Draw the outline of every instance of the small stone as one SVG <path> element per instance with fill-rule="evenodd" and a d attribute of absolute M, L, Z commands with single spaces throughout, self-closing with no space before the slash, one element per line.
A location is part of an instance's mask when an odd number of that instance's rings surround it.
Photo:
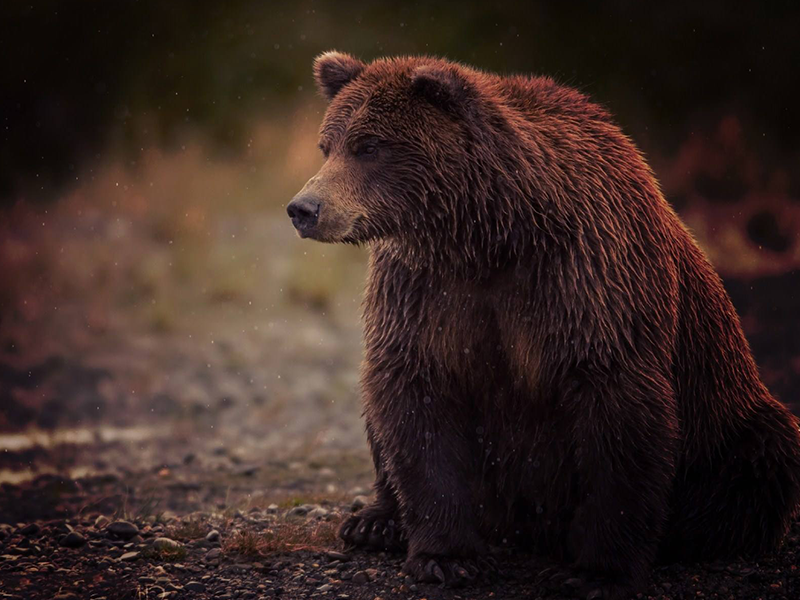
<path fill-rule="evenodd" d="M 32 536 L 37 534 L 41 531 L 41 527 L 35 523 L 31 523 L 19 529 L 19 534 L 26 536 Z"/>
<path fill-rule="evenodd" d="M 304 506 L 296 506 L 289 511 L 287 516 L 291 517 L 296 516 L 304 517 L 308 514 L 309 510 Z"/>
<path fill-rule="evenodd" d="M 205 561 L 211 561 L 219 559 L 222 551 L 218 548 L 213 548 L 206 553 L 204 557 Z"/>
<path fill-rule="evenodd" d="M 205 538 L 207 542 L 211 543 L 215 543 L 219 541 L 220 539 L 220 534 L 218 530 L 212 530 L 207 534 Z"/>
<path fill-rule="evenodd" d="M 159 537 L 153 541 L 152 545 L 155 550 L 176 550 L 182 548 L 183 546 L 181 543 L 166 537 Z"/>
<path fill-rule="evenodd" d="M 138 527 L 132 523 L 125 521 L 116 521 L 107 526 L 107 531 L 118 538 L 125 540 L 129 540 L 139 533 Z"/>
<path fill-rule="evenodd" d="M 136 551 L 131 551 L 133 552 L 128 552 L 119 557 L 119 561 L 124 562 L 130 562 L 135 561 L 140 557 L 140 552 Z"/>
<path fill-rule="evenodd" d="M 192 592 L 196 592 L 200 593 L 205 591 L 206 587 L 204 584 L 198 581 L 190 581 L 183 585 L 184 589 Z"/>
<path fill-rule="evenodd" d="M 143 585 L 151 585 L 155 583 L 156 582 L 155 578 L 148 576 L 142 576 L 138 578 L 138 582 Z"/>
<path fill-rule="evenodd" d="M 278 512 L 278 508 L 279 508 L 277 504 L 272 503 L 267 507 L 266 512 L 269 514 L 275 514 Z"/>
<path fill-rule="evenodd" d="M 359 571 L 352 575 L 352 579 L 353 583 L 360 584 L 366 583 L 370 581 L 369 574 L 365 571 Z"/>
<path fill-rule="evenodd" d="M 312 519 L 316 518 L 317 519 L 321 519 L 325 517 L 329 514 L 328 510 L 322 507 L 317 507 L 309 511 L 307 516 Z"/>
<path fill-rule="evenodd" d="M 260 466 L 256 465 L 252 465 L 239 469 L 238 474 L 245 477 L 252 477 L 260 470 Z"/>
<path fill-rule="evenodd" d="M 69 548 L 78 548 L 83 546 L 86 542 L 85 537 L 76 531 L 72 531 L 61 539 L 60 545 Z"/>
<path fill-rule="evenodd" d="M 332 560 L 337 560 L 341 562 L 347 562 L 351 559 L 350 555 L 343 553 L 335 551 L 329 551 L 325 553 L 327 557 Z"/>
<path fill-rule="evenodd" d="M 100 515 L 95 519 L 94 526 L 97 529 L 102 529 L 110 524 L 110 519 L 104 515 Z"/>
<path fill-rule="evenodd" d="M 53 596 L 53 600 L 79 600 L 77 594 L 70 592 L 63 592 Z"/>
<path fill-rule="evenodd" d="M 359 495 L 354 498 L 351 505 L 351 509 L 354 513 L 367 505 L 369 501 L 367 497 L 362 495 Z"/>
<path fill-rule="evenodd" d="M 329 591 L 334 587 L 330 584 L 326 584 L 319 586 L 316 590 L 323 593 L 325 593 Z"/>

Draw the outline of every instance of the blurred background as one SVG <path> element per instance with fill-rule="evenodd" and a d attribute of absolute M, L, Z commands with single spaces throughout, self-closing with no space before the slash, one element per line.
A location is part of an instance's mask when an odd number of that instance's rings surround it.
<path fill-rule="evenodd" d="M 365 269 L 365 250 L 298 241 L 285 214 L 285 204 L 322 163 L 315 137 L 325 106 L 314 90 L 310 64 L 317 53 L 336 48 L 369 60 L 383 55 L 432 53 L 495 71 L 544 73 L 586 92 L 609 108 L 651 162 L 667 198 L 683 217 L 723 277 L 739 311 L 766 383 L 786 404 L 800 410 L 800 113 L 797 109 L 800 13 L 793 2 L 752 3 L 734 10 L 724 1 L 660 4 L 616 1 L 583 8 L 574 3 L 458 2 L 359 3 L 345 1 L 247 2 L 45 0 L 2 3 L 0 18 L 0 481 L 18 484 L 41 472 L 79 477 L 98 473 L 149 474 L 167 480 L 205 474 L 229 487 L 249 477 L 251 490 L 286 479 L 318 483 L 329 492 L 370 477 L 357 390 L 360 345 L 359 306 Z"/>

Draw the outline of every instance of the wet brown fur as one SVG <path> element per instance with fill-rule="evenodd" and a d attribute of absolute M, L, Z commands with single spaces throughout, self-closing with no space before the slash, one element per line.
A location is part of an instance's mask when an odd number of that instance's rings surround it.
<path fill-rule="evenodd" d="M 800 450 L 797 421 L 763 386 L 735 312 L 718 276 L 666 201 L 642 156 L 604 110 L 580 93 L 542 77 L 502 77 L 429 57 L 385 59 L 367 65 L 345 54 L 326 53 L 314 64 L 318 86 L 330 102 L 319 137 L 328 161 L 300 194 L 313 194 L 322 201 L 318 226 L 308 237 L 369 245 L 370 263 L 364 310 L 366 352 L 362 378 L 366 427 L 377 473 L 375 502 L 344 524 L 341 535 L 350 544 L 381 548 L 408 548 L 407 571 L 420 579 L 464 583 L 493 566 L 487 558 L 487 544 L 522 544 L 565 564 L 564 578 L 580 579 L 579 592 L 621 597 L 642 585 L 653 562 L 762 554 L 778 547 L 800 500 Z"/>

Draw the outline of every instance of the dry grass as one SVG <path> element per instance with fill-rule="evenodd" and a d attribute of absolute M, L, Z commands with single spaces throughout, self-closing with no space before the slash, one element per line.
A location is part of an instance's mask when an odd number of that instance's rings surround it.
<path fill-rule="evenodd" d="M 350 495 L 344 492 L 336 493 L 311 493 L 289 496 L 277 502 L 279 508 L 284 509 L 291 508 L 307 504 L 312 505 L 317 505 L 328 506 L 338 504 L 346 503 L 353 499 Z"/>
<path fill-rule="evenodd" d="M 182 520 L 175 524 L 168 527 L 168 533 L 167 537 L 178 541 L 185 542 L 203 538 L 210 529 L 208 525 L 200 519 L 191 519 Z"/>
<path fill-rule="evenodd" d="M 222 546 L 224 552 L 253 558 L 304 550 L 309 551 L 322 551 L 331 549 L 337 542 L 338 519 L 330 521 L 307 521 L 300 523 L 294 523 L 288 522 L 277 525 L 274 529 L 258 532 L 247 530 L 238 530 L 226 539 Z"/>
<path fill-rule="evenodd" d="M 181 546 L 182 547 L 170 548 L 156 548 L 152 547 L 145 549 L 142 553 L 143 558 L 159 562 L 178 562 L 186 558 L 187 555 L 187 551 L 185 547 Z"/>

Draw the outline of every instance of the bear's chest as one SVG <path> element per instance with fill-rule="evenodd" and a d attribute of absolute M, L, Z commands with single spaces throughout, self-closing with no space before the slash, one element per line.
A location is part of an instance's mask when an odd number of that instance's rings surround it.
<path fill-rule="evenodd" d="M 439 290 L 432 286 L 426 309 L 418 315 L 424 331 L 420 339 L 428 342 L 431 358 L 451 372 L 463 375 L 471 389 L 479 389 L 488 383 L 495 390 L 515 390 L 534 395 L 539 387 L 543 358 L 540 329 L 532 302 L 514 288 L 504 282 L 498 282 L 493 286 L 461 285 L 442 286 Z"/>
<path fill-rule="evenodd" d="M 542 367 L 541 329 L 532 297 L 525 283 L 513 275 L 501 276 L 490 282 L 475 282 L 450 279 L 429 272 L 411 270 L 401 264 L 386 261 L 373 265 L 365 305 L 366 342 L 368 347 L 379 344 L 401 349 L 420 359 L 420 364 L 436 367 L 437 371 L 452 375 L 455 384 L 474 390 L 488 386 L 517 387 L 532 392 L 537 389 Z"/>

